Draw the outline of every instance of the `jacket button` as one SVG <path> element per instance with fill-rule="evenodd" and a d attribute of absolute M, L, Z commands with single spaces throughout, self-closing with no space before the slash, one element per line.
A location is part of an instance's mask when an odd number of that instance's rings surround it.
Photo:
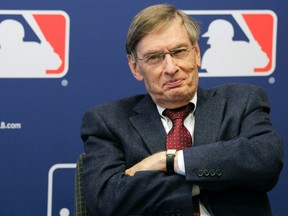
<path fill-rule="evenodd" d="M 199 169 L 201 170 L 198 170 L 198 176 L 201 177 L 203 176 L 203 170 Z"/>
<path fill-rule="evenodd" d="M 209 171 L 205 169 L 204 172 L 204 174 L 207 178 L 210 174 Z"/>
<path fill-rule="evenodd" d="M 210 174 L 212 177 L 216 175 L 216 173 L 214 169 L 211 169 L 210 172 Z"/>
<path fill-rule="evenodd" d="M 218 169 L 216 170 L 216 174 L 218 177 L 222 176 L 222 171 Z"/>

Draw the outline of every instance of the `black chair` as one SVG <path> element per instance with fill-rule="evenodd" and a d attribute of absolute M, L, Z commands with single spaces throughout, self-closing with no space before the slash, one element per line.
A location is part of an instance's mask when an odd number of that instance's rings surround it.
<path fill-rule="evenodd" d="M 84 197 L 83 184 L 82 176 L 83 168 L 83 158 L 85 155 L 85 153 L 81 153 L 77 161 L 77 163 L 75 175 L 75 216 L 88 216 L 92 214 L 90 212 L 86 205 L 86 202 Z"/>

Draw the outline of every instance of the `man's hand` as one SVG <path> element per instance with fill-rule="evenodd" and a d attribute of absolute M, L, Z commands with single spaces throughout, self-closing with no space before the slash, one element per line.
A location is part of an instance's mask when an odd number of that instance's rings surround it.
<path fill-rule="evenodd" d="M 125 169 L 125 174 L 130 176 L 134 176 L 135 173 L 139 171 L 148 171 L 156 170 L 165 172 L 166 170 L 166 151 L 163 151 L 156 153 L 144 159 L 130 168 L 126 170 Z"/>

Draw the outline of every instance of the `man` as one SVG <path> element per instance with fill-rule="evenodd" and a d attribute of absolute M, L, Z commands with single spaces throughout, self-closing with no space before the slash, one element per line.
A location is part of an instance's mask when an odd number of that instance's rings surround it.
<path fill-rule="evenodd" d="M 139 81 L 144 81 L 148 95 L 138 95 L 105 104 L 91 109 L 84 114 L 81 132 L 86 154 L 84 161 L 84 187 L 87 204 L 93 215 L 178 215 L 251 216 L 268 216 L 272 215 L 267 196 L 267 191 L 271 190 L 275 185 L 283 165 L 283 145 L 279 136 L 273 129 L 269 120 L 269 106 L 267 96 L 260 88 L 241 84 L 220 86 L 206 91 L 198 86 L 198 68 L 200 64 L 200 49 L 197 42 L 199 31 L 197 23 L 171 5 L 155 5 L 142 10 L 132 21 L 127 37 L 126 46 L 129 65 L 133 75 Z M 167 143 L 174 125 L 167 116 L 166 108 L 177 110 L 188 104 L 192 104 L 184 123 L 189 132 L 191 146 L 172 152 Z"/>

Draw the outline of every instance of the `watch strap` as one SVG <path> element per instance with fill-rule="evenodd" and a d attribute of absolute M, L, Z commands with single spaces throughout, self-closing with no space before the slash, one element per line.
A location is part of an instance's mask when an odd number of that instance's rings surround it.
<path fill-rule="evenodd" d="M 171 174 L 170 175 L 175 173 L 174 170 L 174 159 L 176 154 L 176 150 L 172 149 L 170 149 L 166 151 L 166 164 L 167 174 Z"/>

